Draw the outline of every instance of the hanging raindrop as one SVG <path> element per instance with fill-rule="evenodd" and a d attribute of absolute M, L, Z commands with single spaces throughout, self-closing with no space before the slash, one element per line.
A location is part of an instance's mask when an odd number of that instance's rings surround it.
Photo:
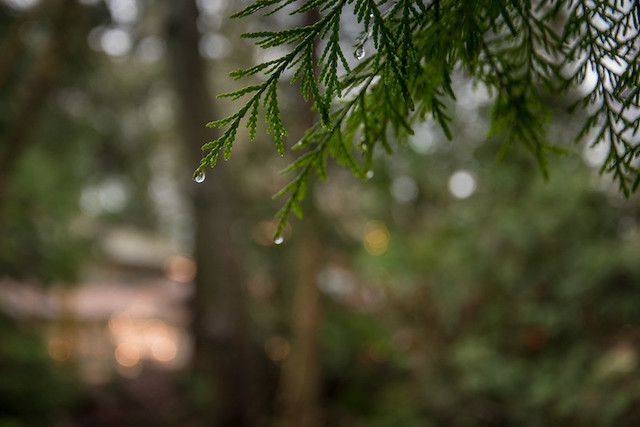
<path fill-rule="evenodd" d="M 370 170 L 366 172 L 365 176 L 368 181 L 370 179 L 373 178 L 374 174 L 373 170 Z"/>
<path fill-rule="evenodd" d="M 198 173 L 198 174 L 194 179 L 195 182 L 197 183 L 201 183 L 205 180 L 206 176 L 204 171 L 202 171 Z"/>
<path fill-rule="evenodd" d="M 365 50 L 363 46 L 358 46 L 354 52 L 354 55 L 356 59 L 360 60 L 364 58 L 366 54 Z"/>
<path fill-rule="evenodd" d="M 278 245 L 282 244 L 284 240 L 283 236 L 278 236 L 274 239 L 274 243 L 277 245 Z"/>

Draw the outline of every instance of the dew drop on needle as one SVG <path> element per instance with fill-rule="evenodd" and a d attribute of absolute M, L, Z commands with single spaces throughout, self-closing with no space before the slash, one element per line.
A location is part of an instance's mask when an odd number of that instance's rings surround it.
<path fill-rule="evenodd" d="M 194 179 L 195 182 L 198 183 L 202 183 L 205 179 L 206 177 L 205 172 L 201 171 Z"/>

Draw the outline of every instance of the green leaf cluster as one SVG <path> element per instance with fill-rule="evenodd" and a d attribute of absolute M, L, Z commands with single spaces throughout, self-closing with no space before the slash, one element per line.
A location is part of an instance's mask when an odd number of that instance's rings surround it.
<path fill-rule="evenodd" d="M 500 158 L 516 143 L 533 154 L 545 176 L 547 152 L 563 152 L 548 142 L 544 131 L 550 117 L 549 95 L 566 92 L 579 97 L 576 107 L 587 107 L 588 117 L 578 138 L 596 133 L 593 144 L 609 144 L 609 153 L 601 171 L 610 171 L 624 194 L 628 196 L 640 186 L 640 170 L 637 165 L 640 148 L 637 137 L 639 100 L 638 24 L 640 9 L 634 2 L 570 0 L 565 1 L 495 0 L 258 0 L 233 16 L 244 17 L 260 11 L 268 16 L 289 7 L 293 16 L 317 8 L 320 17 L 315 23 L 290 29 L 243 34 L 261 48 L 287 46 L 287 53 L 279 58 L 231 73 L 236 79 L 262 73 L 266 78 L 262 83 L 221 95 L 236 100 L 248 94 L 249 100 L 234 114 L 208 126 L 226 128 L 219 138 L 202 146 L 206 153 L 194 176 L 215 164 L 221 150 L 229 158 L 239 125 L 245 119 L 251 139 L 256 135 L 259 108 L 264 109 L 268 132 L 272 134 L 277 152 L 283 154 L 286 131 L 278 104 L 278 84 L 286 70 L 293 70 L 292 82 L 299 82 L 303 99 L 311 99 L 321 118 L 292 148 L 306 151 L 285 170 L 297 172 L 296 178 L 275 196 L 287 196 L 287 201 L 277 215 L 280 219 L 276 234 L 280 235 L 290 212 L 302 216 L 301 204 L 312 173 L 325 180 L 328 157 L 351 169 L 356 176 L 366 178 L 371 166 L 373 152 L 379 145 L 391 154 L 394 144 L 411 133 L 415 121 L 434 120 L 448 138 L 452 138 L 447 102 L 456 99 L 452 86 L 453 76 L 462 74 L 485 86 L 493 96 L 494 103 L 491 118 L 491 132 L 504 138 Z M 348 13 L 363 31 L 353 47 L 358 63 L 350 67 L 341 44 L 341 24 Z M 578 90 L 585 80 L 596 80 L 594 91 L 584 95 Z M 322 52 L 316 62 L 313 50 L 324 42 Z"/>

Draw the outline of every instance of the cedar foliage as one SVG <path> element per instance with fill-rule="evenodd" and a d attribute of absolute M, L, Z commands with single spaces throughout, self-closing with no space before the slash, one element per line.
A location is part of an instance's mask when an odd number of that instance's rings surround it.
<path fill-rule="evenodd" d="M 283 154 L 287 132 L 281 116 L 278 100 L 278 84 L 287 70 L 294 70 L 290 83 L 298 82 L 304 100 L 312 99 L 321 119 L 292 148 L 305 151 L 284 172 L 297 171 L 295 178 L 273 197 L 287 196 L 286 201 L 280 211 L 276 237 L 280 235 L 290 213 L 302 217 L 301 203 L 312 175 L 327 179 L 326 165 L 329 158 L 352 170 L 357 177 L 366 178 L 371 167 L 373 150 L 380 146 L 392 154 L 394 142 L 413 133 L 412 122 L 434 119 L 447 137 L 451 139 L 450 118 L 445 107 L 448 98 L 456 100 L 451 80 L 454 73 L 461 73 L 487 87 L 493 98 L 490 133 L 504 135 L 500 158 L 515 144 L 522 146 L 536 158 L 545 176 L 547 153 L 563 151 L 547 142 L 544 126 L 550 118 L 549 107 L 544 98 L 550 94 L 572 92 L 587 79 L 596 83 L 591 93 L 581 93 L 573 108 L 585 111 L 586 119 L 577 139 L 594 136 L 593 144 L 605 144 L 609 151 L 600 173 L 610 172 L 622 193 L 628 196 L 640 186 L 638 127 L 640 52 L 638 40 L 640 4 L 630 1 L 567 0 L 563 1 L 490 0 L 257 0 L 233 16 L 241 18 L 260 12 L 266 16 L 278 13 L 300 14 L 312 9 L 319 9 L 320 19 L 311 25 L 282 30 L 247 33 L 243 35 L 263 49 L 286 45 L 288 53 L 276 59 L 230 73 L 236 79 L 262 73 L 265 77 L 261 83 L 219 96 L 234 99 L 249 98 L 235 114 L 207 125 L 225 129 L 219 138 L 204 145 L 205 154 L 194 176 L 202 174 L 208 166 L 214 166 L 221 151 L 228 160 L 240 125 L 244 120 L 252 140 L 256 135 L 259 110 L 263 108 L 268 132 L 272 134 L 277 152 Z M 352 52 L 359 61 L 355 67 L 350 66 L 340 39 L 341 18 L 350 13 L 363 30 Z M 322 41 L 321 57 L 314 63 L 313 46 Z M 364 54 L 364 44 L 373 43 L 374 53 Z"/>

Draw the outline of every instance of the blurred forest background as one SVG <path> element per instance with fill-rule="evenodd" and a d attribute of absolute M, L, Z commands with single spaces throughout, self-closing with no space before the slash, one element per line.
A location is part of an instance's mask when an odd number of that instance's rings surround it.
<path fill-rule="evenodd" d="M 456 121 L 451 142 L 428 121 L 391 157 L 381 154 L 367 183 L 338 167 L 311 189 L 303 221 L 292 221 L 280 246 L 272 241 L 279 201 L 270 199 L 290 178 L 277 174 L 291 159 L 279 157 L 268 140 L 235 145 L 233 159 L 211 170 L 201 185 L 190 178 L 201 156 L 200 146 L 216 136 L 204 124 L 227 115 L 235 105 L 214 99 L 216 94 L 236 88 L 228 72 L 269 58 L 270 52 L 257 49 L 238 36 L 245 31 L 282 28 L 307 17 L 228 20 L 247 1 L 43 0 L 0 0 L 0 426 L 459 426 L 640 425 L 640 204 L 636 196 L 624 200 L 608 177 L 597 174 L 603 152 L 572 143 L 577 127 L 564 115 L 570 100 L 548 99 L 557 111 L 548 133 L 576 154 L 550 159 L 550 180 L 545 182 L 533 158 L 515 149 L 502 164 L 495 161 L 501 137 L 486 135 L 490 95 L 460 76 L 455 82 L 459 102 L 449 108 Z M 293 87 L 282 86 L 290 146 L 314 118 Z M 345 19 L 345 51 L 351 51 L 359 30 Z"/>

